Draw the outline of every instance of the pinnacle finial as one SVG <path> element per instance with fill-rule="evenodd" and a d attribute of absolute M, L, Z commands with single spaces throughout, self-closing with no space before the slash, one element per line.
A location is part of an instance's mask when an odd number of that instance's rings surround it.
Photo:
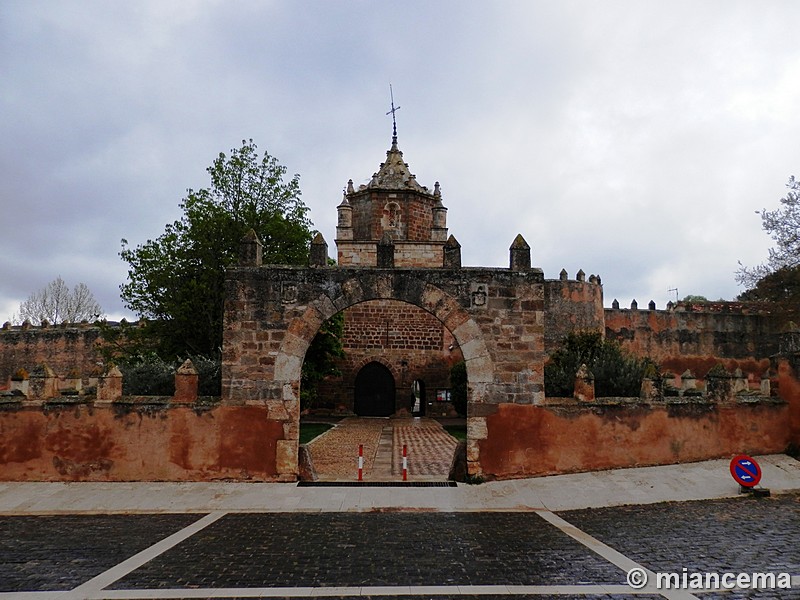
<path fill-rule="evenodd" d="M 386 113 L 386 115 L 392 114 L 393 126 L 392 147 L 396 150 L 397 142 L 397 138 L 396 119 L 395 115 L 396 111 L 400 109 L 400 106 L 395 107 L 393 99 L 393 92 L 391 82 L 390 85 L 391 110 Z"/>

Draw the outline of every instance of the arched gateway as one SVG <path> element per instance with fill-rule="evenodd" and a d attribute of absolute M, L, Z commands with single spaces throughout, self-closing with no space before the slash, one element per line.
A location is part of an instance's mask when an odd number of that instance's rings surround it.
<path fill-rule="evenodd" d="M 433 191 L 419 185 L 404 163 L 395 138 L 384 162 L 368 184 L 355 189 L 351 181 L 338 211 L 337 244 L 338 266 L 328 266 L 327 245 L 320 234 L 312 243 L 309 267 L 270 266 L 261 264 L 261 245 L 254 233 L 243 239 L 240 265 L 227 273 L 223 350 L 223 403 L 266 408 L 264 431 L 278 433 L 261 440 L 266 474 L 280 481 L 294 480 L 298 472 L 298 443 L 301 369 L 307 348 L 325 320 L 357 304 L 373 300 L 398 300 L 426 310 L 450 331 L 459 346 L 467 366 L 468 396 L 467 461 L 471 475 L 482 474 L 481 447 L 491 435 L 485 419 L 496 412 L 499 403 L 540 404 L 543 396 L 544 320 L 544 283 L 542 270 L 531 268 L 529 245 L 519 235 L 511 247 L 510 268 L 462 268 L 458 241 L 447 236 L 446 217 L 438 182 Z"/>

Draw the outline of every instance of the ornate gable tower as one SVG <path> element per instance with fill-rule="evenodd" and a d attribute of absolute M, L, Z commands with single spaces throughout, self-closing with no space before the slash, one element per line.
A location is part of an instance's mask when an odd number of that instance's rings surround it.
<path fill-rule="evenodd" d="M 387 152 L 386 160 L 366 185 L 360 185 L 356 191 L 350 179 L 342 202 L 338 207 L 338 222 L 336 239 L 339 266 L 418 267 L 435 268 L 444 266 L 444 247 L 447 240 L 446 209 L 442 204 L 439 183 L 435 183 L 433 191 L 417 182 L 397 145 L 397 136 L 395 127 L 391 147 Z"/>

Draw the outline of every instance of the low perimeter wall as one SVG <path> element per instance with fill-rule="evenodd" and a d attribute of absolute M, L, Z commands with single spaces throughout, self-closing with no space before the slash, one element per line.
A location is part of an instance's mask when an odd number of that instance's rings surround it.
<path fill-rule="evenodd" d="M 113 405 L 101 407 L 84 404 L 73 406 L 6 407 L 0 414 L 0 481 L 211 481 L 215 480 L 270 481 L 276 478 L 276 443 L 284 437 L 282 423 L 267 418 L 267 408 L 255 406 L 221 406 L 203 411 L 188 407 L 166 407 Z"/>
<path fill-rule="evenodd" d="M 485 428 L 467 445 L 477 445 L 483 471 L 488 477 L 504 479 L 616 468 L 670 464 L 731 457 L 737 454 L 765 454 L 785 452 L 789 448 L 800 449 L 800 380 L 796 377 L 800 362 L 797 355 L 792 363 L 781 359 L 777 365 L 777 396 L 763 397 L 750 395 L 734 397 L 720 403 L 699 397 L 670 398 L 649 402 L 632 399 L 602 399 L 591 402 L 581 402 L 574 399 L 548 399 L 546 406 L 503 404 L 485 420 Z"/>
<path fill-rule="evenodd" d="M 486 419 L 487 437 L 480 442 L 481 465 L 486 476 L 502 479 L 526 477 L 604 469 L 689 462 L 745 454 L 783 453 L 791 440 L 787 425 L 789 405 L 779 401 L 766 399 L 762 401 L 719 405 L 701 401 L 666 403 L 659 405 L 630 405 L 596 402 L 578 406 L 572 403 L 544 407 L 509 404 L 500 405 L 497 412 Z"/>
<path fill-rule="evenodd" d="M 226 405 L 177 402 L 178 396 L 167 398 L 120 397 L 112 402 L 97 402 L 85 397 L 35 402 L 7 395 L 0 400 L 0 481 L 277 481 L 296 468 L 297 452 L 277 452 L 279 446 L 297 438 L 296 425 L 268 405 Z M 468 420 L 467 455 L 477 454 L 482 475 L 492 480 L 614 468 L 677 463 L 746 454 L 779 453 L 800 444 L 800 385 L 787 361 L 778 364 L 779 397 L 743 396 L 717 402 L 701 397 L 668 398 L 659 400 L 611 399 L 583 402 L 573 399 L 548 399 L 544 405 L 501 404 Z M 294 464 L 281 464 L 281 455 L 286 456 Z"/>

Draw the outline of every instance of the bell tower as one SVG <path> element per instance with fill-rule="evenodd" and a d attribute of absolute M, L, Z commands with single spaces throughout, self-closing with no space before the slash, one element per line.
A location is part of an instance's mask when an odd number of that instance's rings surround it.
<path fill-rule="evenodd" d="M 355 188 L 352 179 L 348 182 L 342 202 L 338 207 L 338 223 L 336 237 L 338 265 L 343 266 L 382 266 L 435 268 L 444 266 L 444 247 L 447 240 L 447 210 L 442 203 L 439 182 L 435 183 L 433 190 L 419 184 L 406 163 L 398 146 L 394 114 L 397 109 L 392 103 L 393 129 L 392 144 L 378 170 L 367 183 Z M 384 257 L 389 250 L 392 264 L 388 265 L 378 259 L 379 253 Z"/>

